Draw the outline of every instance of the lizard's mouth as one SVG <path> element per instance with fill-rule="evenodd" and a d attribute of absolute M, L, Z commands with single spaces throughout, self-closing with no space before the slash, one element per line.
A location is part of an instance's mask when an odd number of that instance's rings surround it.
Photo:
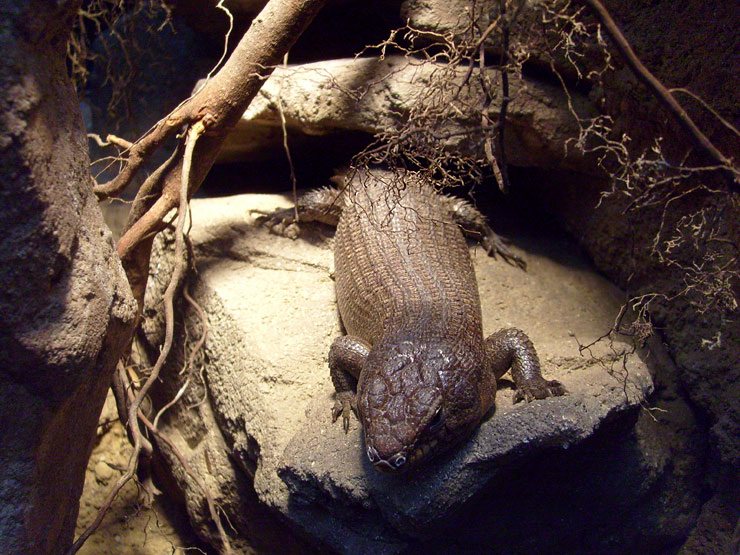
<path fill-rule="evenodd" d="M 415 449 L 412 457 L 412 461 L 416 462 L 424 458 L 431 453 L 435 452 L 440 442 L 436 439 L 433 439 L 428 442 L 424 444 L 419 446 Z"/>
<path fill-rule="evenodd" d="M 380 455 L 378 451 L 372 443 L 368 443 L 366 450 L 368 459 L 376 469 L 386 473 L 399 473 L 408 470 L 427 457 L 427 455 L 436 451 L 439 444 L 438 439 L 432 439 L 427 443 L 417 446 L 412 452 L 405 449 L 391 455 L 384 456 Z"/>
<path fill-rule="evenodd" d="M 394 473 L 404 471 L 410 466 L 410 462 L 405 450 L 400 451 L 391 455 L 382 456 L 371 442 L 367 442 L 366 452 L 368 459 L 375 468 L 386 473 Z"/>

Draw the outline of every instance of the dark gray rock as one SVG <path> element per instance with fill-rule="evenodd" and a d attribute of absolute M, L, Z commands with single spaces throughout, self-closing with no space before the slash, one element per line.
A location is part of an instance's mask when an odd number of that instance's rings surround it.
<path fill-rule="evenodd" d="M 75 93 L 65 71 L 65 47 L 75 3 L 3 3 L 0 38 L 3 54 L 0 64 L 0 253 L 0 424 L 2 439 L 0 454 L 0 542 L 4 554 L 64 553 L 72 543 L 85 470 L 100 413 L 115 365 L 130 337 L 136 308 L 111 237 L 92 193 L 83 124 Z"/>

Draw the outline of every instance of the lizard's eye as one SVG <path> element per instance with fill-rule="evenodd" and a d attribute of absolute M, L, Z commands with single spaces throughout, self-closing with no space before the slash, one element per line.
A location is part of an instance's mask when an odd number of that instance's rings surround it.
<path fill-rule="evenodd" d="M 437 431 L 441 427 L 444 422 L 444 414 L 441 406 L 436 412 L 430 421 L 429 426 L 430 431 Z"/>

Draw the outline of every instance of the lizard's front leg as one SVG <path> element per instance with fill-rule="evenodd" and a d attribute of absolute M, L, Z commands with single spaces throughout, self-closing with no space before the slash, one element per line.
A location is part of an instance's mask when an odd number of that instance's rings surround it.
<path fill-rule="evenodd" d="M 542 399 L 552 396 L 560 396 L 568 393 L 563 385 L 555 380 L 545 380 L 541 374 L 540 363 L 534 347 L 530 339 L 521 330 L 514 328 L 505 328 L 491 335 L 485 340 L 486 352 L 490 366 L 497 380 L 509 369 L 516 387 L 515 402 L 524 399 L 529 402 L 535 399 Z"/>
<path fill-rule="evenodd" d="M 440 195 L 443 204 L 452 218 L 460 227 L 464 234 L 478 240 L 489 255 L 495 257 L 497 253 L 507 262 L 526 270 L 526 264 L 523 259 L 511 251 L 502 238 L 493 231 L 484 215 L 468 201 L 447 195 Z"/>
<path fill-rule="evenodd" d="M 328 360 L 331 376 L 336 392 L 336 402 L 332 410 L 333 422 L 342 414 L 344 431 L 347 432 L 349 428 L 350 412 L 354 411 L 357 415 L 357 408 L 355 387 L 361 371 L 370 350 L 370 345 L 362 339 L 352 336 L 339 336 L 332 344 L 329 351 Z"/>

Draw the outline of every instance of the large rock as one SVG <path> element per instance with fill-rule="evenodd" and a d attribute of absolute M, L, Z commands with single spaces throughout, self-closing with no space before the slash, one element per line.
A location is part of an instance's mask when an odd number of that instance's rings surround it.
<path fill-rule="evenodd" d="M 636 412 L 653 388 L 646 364 L 636 355 L 617 356 L 630 348 L 619 338 L 597 343 L 582 356 L 577 345 L 592 342 L 610 328 L 623 300 L 620 292 L 589 269 L 563 240 L 542 237 L 524 242 L 527 273 L 472 248 L 482 298 L 485 333 L 507 326 L 519 326 L 531 336 L 543 360 L 545 376 L 560 379 L 570 391 L 569 396 L 513 405 L 511 384 L 504 379 L 494 410 L 469 442 L 413 474 L 391 477 L 377 473 L 365 460 L 360 424 L 353 419 L 348 435 L 331 419 L 332 391 L 326 361 L 327 350 L 340 329 L 333 292 L 331 234 L 327 228 L 307 227 L 296 241 L 272 235 L 255 224 L 249 210 L 269 210 L 290 205 L 284 197 L 260 195 L 193 201 L 193 238 L 198 274 L 189 291 L 209 316 L 202 374 L 196 367 L 180 375 L 184 341 L 191 345 L 201 333 L 197 310 L 183 306 L 188 332 L 178 327 L 175 362 L 165 370 L 163 387 L 155 394 L 155 404 L 162 407 L 187 381 L 190 385 L 181 401 L 165 413 L 160 426 L 199 471 L 241 537 L 238 547 L 299 545 L 301 541 L 278 529 L 287 521 L 314 545 L 340 552 L 391 552 L 425 544 L 501 550 L 510 537 L 523 535 L 518 525 L 508 532 L 491 534 L 487 514 L 524 522 L 541 495 L 548 497 L 547 518 L 529 526 L 541 532 L 520 540 L 536 551 L 544 551 L 554 535 L 575 546 L 580 536 L 603 548 L 605 528 L 625 545 L 666 544 L 686 534 L 698 509 L 690 498 L 695 492 L 697 462 L 692 454 L 684 472 L 675 473 L 668 462 L 676 444 L 693 453 L 687 433 L 674 440 L 644 422 L 634 428 Z M 174 457 L 162 448 L 199 534 L 218 545 L 198 488 L 184 475 Z M 170 273 L 165 248 L 154 263 L 147 315 L 156 315 L 154 300 Z M 581 516 L 591 508 L 595 515 L 624 514 L 624 519 L 598 524 Z M 161 340 L 161 326 L 151 317 L 146 328 L 151 346 Z M 682 500 L 669 511 L 662 507 L 673 494 Z M 570 505 L 573 495 L 586 507 L 585 511 Z M 634 507 L 643 506 L 639 523 L 634 520 Z M 268 506 L 277 519 L 254 508 Z M 588 488 L 599 489 L 599 496 L 584 495 Z"/>
<path fill-rule="evenodd" d="M 372 135 L 399 129 L 412 111 L 426 105 L 437 110 L 442 103 L 449 112 L 442 126 L 434 128 L 433 133 L 448 138 L 440 140 L 439 146 L 478 158 L 484 157 L 480 118 L 467 107 L 483 105 L 484 97 L 477 77 L 470 80 L 454 103 L 449 102 L 450 95 L 463 83 L 468 68 L 424 62 L 400 56 L 390 56 L 381 60 L 376 58 L 341 59 L 276 69 L 223 145 L 219 160 L 225 162 L 263 158 L 276 151 L 282 154 L 281 106 L 290 135 L 322 136 L 352 131 Z M 532 78 L 512 75 L 510 79 L 511 99 L 507 112 L 506 155 L 511 164 L 523 166 L 582 168 L 588 166 L 576 148 L 567 148 L 566 141 L 578 135 L 578 126 L 569 107 L 569 100 L 560 86 Z M 486 113 L 495 121 L 501 108 L 500 73 L 491 69 L 485 77 L 490 80 L 493 99 Z M 583 117 L 595 115 L 588 101 L 577 93 L 571 93 L 570 103 L 574 111 Z M 429 92 L 439 88 L 444 95 Z"/>

